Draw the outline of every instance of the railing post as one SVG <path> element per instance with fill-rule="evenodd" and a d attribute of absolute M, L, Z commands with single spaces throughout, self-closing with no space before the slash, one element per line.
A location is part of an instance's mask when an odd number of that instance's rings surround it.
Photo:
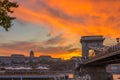
<path fill-rule="evenodd" d="M 54 78 L 53 76 L 54 80 L 57 80 L 57 77 L 54 76 Z"/>
<path fill-rule="evenodd" d="M 23 77 L 21 75 L 20 80 L 23 80 Z"/>

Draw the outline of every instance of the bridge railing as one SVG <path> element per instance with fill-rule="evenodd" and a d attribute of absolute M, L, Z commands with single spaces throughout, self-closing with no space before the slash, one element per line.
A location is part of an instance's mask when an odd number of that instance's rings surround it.
<path fill-rule="evenodd" d="M 94 56 L 90 57 L 89 57 L 85 60 L 84 61 L 86 62 L 93 59 L 98 58 L 102 56 L 104 56 L 110 54 L 114 52 L 116 52 L 120 50 L 120 44 L 115 45 L 111 46 L 110 45 L 109 49 L 101 51 L 101 52 Z"/>
<path fill-rule="evenodd" d="M 24 76 L 32 76 L 36 75 L 34 76 L 41 75 L 54 75 L 67 74 L 72 72 L 68 72 L 58 71 L 15 71 L 11 70 L 9 71 L 4 71 L 0 72 L 0 76 L 9 76 L 7 75 L 11 76 L 15 76 L 16 74 L 16 76 L 18 75 L 21 76 L 19 75 Z"/>

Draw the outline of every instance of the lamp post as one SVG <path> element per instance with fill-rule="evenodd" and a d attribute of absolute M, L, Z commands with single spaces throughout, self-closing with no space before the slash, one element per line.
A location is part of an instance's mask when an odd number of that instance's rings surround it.
<path fill-rule="evenodd" d="M 120 38 L 116 38 L 117 45 L 118 44 L 120 43 Z"/>

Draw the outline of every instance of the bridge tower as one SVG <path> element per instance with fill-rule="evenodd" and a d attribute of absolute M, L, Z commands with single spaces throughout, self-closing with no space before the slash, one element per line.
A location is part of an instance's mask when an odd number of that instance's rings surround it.
<path fill-rule="evenodd" d="M 82 45 L 82 57 L 85 58 L 89 57 L 89 51 L 91 46 L 94 47 L 92 46 L 97 47 L 99 47 L 97 48 L 103 47 L 103 42 L 105 38 L 102 36 L 82 36 L 80 41 Z"/>
<path fill-rule="evenodd" d="M 100 64 L 101 62 L 99 62 L 100 60 L 95 59 L 94 61 L 94 58 L 89 58 L 87 57 L 91 57 L 89 55 L 89 50 L 90 50 L 94 48 L 98 48 L 99 49 L 104 47 L 103 44 L 103 42 L 105 38 L 102 36 L 82 36 L 80 41 L 82 45 L 82 55 L 83 59 L 81 59 L 81 61 L 79 65 L 76 69 L 75 76 L 79 76 L 81 78 L 86 78 L 84 77 L 88 78 L 84 80 L 113 80 L 112 75 L 111 73 L 106 72 L 106 68 L 108 64 L 103 63 L 104 64 Z M 90 59 L 92 59 L 93 62 L 88 63 L 86 63 L 88 61 L 89 62 Z M 99 54 L 96 50 L 95 52 L 97 52 L 94 54 Z M 104 62 L 105 62 L 104 58 L 102 62 Z M 103 53 L 99 53 L 101 54 Z M 98 55 L 94 55 L 96 56 Z"/>

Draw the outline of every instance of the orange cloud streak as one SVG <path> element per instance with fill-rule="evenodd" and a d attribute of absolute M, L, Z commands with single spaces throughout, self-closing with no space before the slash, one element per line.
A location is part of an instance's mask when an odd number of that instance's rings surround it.
<path fill-rule="evenodd" d="M 24 3 L 29 6 L 27 7 L 25 6 L 21 3 L 18 9 L 15 9 L 15 14 L 14 14 L 19 20 L 36 24 L 44 24 L 49 27 L 47 28 L 52 28 L 55 34 L 56 33 L 61 31 L 65 32 L 64 33 L 62 37 L 68 40 L 69 43 L 78 43 L 79 39 L 80 36 L 85 35 L 103 35 L 107 37 L 119 37 L 120 35 L 119 33 L 120 29 L 120 1 L 118 0 L 84 0 L 86 1 L 80 0 L 71 0 L 67 1 L 63 0 L 43 0 L 45 1 L 39 0 L 30 0 L 32 1 L 28 1 L 28 3 Z M 54 54 L 53 56 L 56 57 L 62 57 L 67 58 L 76 55 L 81 54 L 78 52 L 73 52 L 69 54 L 67 54 L 68 57 L 65 56 L 67 55 Z M 35 6 L 36 12 L 34 9 L 30 8 L 30 5 Z M 36 3 L 38 3 L 42 6 L 40 6 Z"/>
<path fill-rule="evenodd" d="M 62 29 L 72 34 L 87 35 L 88 35 L 88 33 L 97 34 L 100 34 L 108 36 L 109 35 L 113 36 L 115 32 L 116 32 L 120 31 L 117 29 L 116 31 L 115 27 L 116 28 L 115 24 L 113 27 L 112 25 L 116 23 L 110 23 L 110 25 L 104 25 L 108 23 L 105 21 L 109 18 L 107 17 L 119 15 L 119 13 L 115 12 L 114 13 L 114 9 L 116 11 L 120 6 L 115 4 L 120 4 L 120 2 L 108 2 L 104 1 L 96 2 L 98 1 L 93 2 L 94 0 L 90 2 L 89 0 L 87 1 L 70 0 L 69 2 L 67 1 L 62 0 L 58 2 L 55 0 L 51 0 L 50 2 L 46 3 L 48 6 L 53 8 L 57 6 L 57 8 L 69 15 L 75 16 L 77 15 L 84 16 L 86 17 L 85 19 L 89 21 L 85 23 L 88 25 L 83 25 L 79 23 L 76 23 L 68 21 L 58 17 L 54 17 L 46 11 L 45 13 L 41 12 L 40 14 L 39 10 L 36 12 L 28 8 L 21 6 L 18 8 L 15 14 L 19 20 L 20 18 L 21 20 L 30 22 L 40 24 L 46 24 L 50 27 L 51 25 L 55 27 L 52 29 Z M 100 17 L 99 22 L 98 20 L 98 25 L 94 23 L 96 23 L 96 19 L 95 19 L 90 16 L 96 16 Z M 108 14 L 104 12 L 101 11 L 101 14 L 100 11 L 102 9 L 106 8 L 104 9 L 108 8 L 108 11 L 110 11 L 110 14 Z M 109 31 L 109 33 L 107 32 L 105 33 L 107 26 Z M 101 33 L 99 33 L 99 30 L 101 30 Z M 120 36 L 117 34 L 116 34 L 116 35 Z M 34 2 L 33 4 L 35 5 Z M 87 34 L 86 31 L 88 32 Z M 88 19 L 87 17 L 88 16 Z"/>

